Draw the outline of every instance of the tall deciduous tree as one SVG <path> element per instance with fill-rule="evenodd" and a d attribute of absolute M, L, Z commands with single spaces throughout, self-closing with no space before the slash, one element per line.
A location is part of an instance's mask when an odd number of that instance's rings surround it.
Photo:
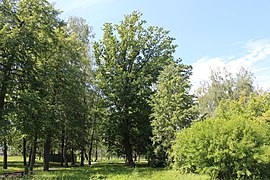
<path fill-rule="evenodd" d="M 147 102 L 153 91 L 152 84 L 156 81 L 160 71 L 165 65 L 170 63 L 173 59 L 172 55 L 176 46 L 171 42 L 175 39 L 168 36 L 168 32 L 161 28 L 152 26 L 148 28 L 143 27 L 146 21 L 140 20 L 141 14 L 136 11 L 131 14 L 126 16 L 123 22 L 122 20 L 119 25 L 115 25 L 108 23 L 104 25 L 104 32 L 103 39 L 94 45 L 94 52 L 97 65 L 98 74 L 97 79 L 104 98 L 108 107 L 109 117 L 106 122 L 108 128 L 106 134 L 112 144 L 121 150 L 122 149 L 127 159 L 127 165 L 134 166 L 132 155 L 135 144 L 139 144 L 134 140 L 138 140 L 138 136 L 144 132 L 144 141 L 148 141 L 150 134 L 150 123 L 149 121 L 150 107 Z"/>
<path fill-rule="evenodd" d="M 153 111 L 151 115 L 152 119 L 151 125 L 153 130 L 153 135 L 152 139 L 154 147 L 155 157 L 152 157 L 153 165 L 160 166 L 165 166 L 168 162 L 168 155 L 171 149 L 172 142 L 175 138 L 175 133 L 180 130 L 189 126 L 192 120 L 196 119 L 197 114 L 195 110 L 194 96 L 190 94 L 190 89 L 191 85 L 189 79 L 191 75 L 192 71 L 191 66 L 184 65 L 180 62 L 173 62 L 167 66 L 162 72 L 158 78 L 156 86 L 156 92 L 151 98 L 151 104 Z"/>
<path fill-rule="evenodd" d="M 46 0 L 42 1 L 38 0 L 28 0 L 30 1 L 23 0 L 19 1 L 15 0 L 6 0 L 0 2 L 0 7 L 1 11 L 0 16 L 1 21 L 0 28 L 0 66 L 1 70 L 0 77 L 0 122 L 5 124 L 4 111 L 6 108 L 7 97 L 13 97 L 14 101 L 14 92 L 18 92 L 18 90 L 25 87 L 31 79 L 35 77 L 36 67 L 37 61 L 41 56 L 47 52 L 47 47 L 49 47 L 50 43 L 54 41 L 54 30 L 61 22 L 57 17 L 58 13 Z M 6 166 L 6 156 L 5 159 L 4 166 Z M 4 146 L 8 143 L 4 142 Z"/>

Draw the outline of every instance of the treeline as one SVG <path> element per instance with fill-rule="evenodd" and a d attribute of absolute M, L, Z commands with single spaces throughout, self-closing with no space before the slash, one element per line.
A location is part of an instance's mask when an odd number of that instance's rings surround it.
<path fill-rule="evenodd" d="M 91 55 L 89 49 L 91 45 L 92 31 L 83 19 L 72 17 L 66 23 L 58 17 L 60 12 L 54 9 L 52 5 L 46 1 L 36 0 L 5 0 L 0 2 L 0 40 L 0 110 L 1 144 L 3 149 L 4 159 L 4 168 L 7 168 L 7 151 L 9 144 L 15 147 L 20 147 L 24 157 L 24 165 L 27 166 L 26 157 L 28 153 L 30 170 L 34 167 L 37 151 L 38 150 L 43 152 L 44 165 L 44 170 L 49 170 L 49 154 L 53 149 L 57 149 L 63 156 L 62 163 L 66 161 L 67 167 L 67 154 L 73 153 L 76 150 L 85 151 L 85 146 L 92 140 L 90 136 L 95 125 L 93 118 L 95 114 L 93 107 L 96 99 L 93 84 L 92 64 Z M 18 146 L 19 140 L 22 145 Z"/>
<path fill-rule="evenodd" d="M 146 21 L 141 20 L 141 13 L 134 12 L 127 16 L 118 24 L 105 23 L 103 27 L 104 34 L 101 40 L 93 42 L 93 33 L 91 28 L 82 18 L 72 17 L 66 22 L 58 17 L 60 13 L 48 1 L 34 0 L 5 0 L 0 3 L 1 12 L 0 17 L 0 84 L 0 116 L 1 134 L 0 138 L 4 154 L 4 168 L 7 168 L 7 146 L 13 146 L 23 153 L 25 166 L 30 166 L 31 171 L 34 167 L 37 151 L 43 153 L 44 170 L 49 170 L 49 157 L 51 152 L 61 153 L 61 165 L 68 167 L 68 155 L 80 155 L 80 164 L 84 166 L 84 158 L 87 158 L 90 165 L 93 148 L 99 143 L 106 147 L 108 154 L 120 157 L 124 155 L 128 166 L 134 166 L 137 157 L 144 156 L 152 166 L 172 166 L 184 172 L 206 173 L 216 178 L 258 178 L 267 177 L 267 170 L 270 162 L 269 137 L 269 93 L 257 90 L 253 83 L 253 75 L 243 68 L 236 74 L 231 74 L 225 71 L 213 71 L 209 81 L 205 82 L 192 94 L 190 80 L 193 67 L 183 64 L 180 59 L 175 59 L 173 55 L 177 46 L 167 30 L 154 26 L 146 27 Z M 25 161 L 29 155 L 29 164 Z"/>

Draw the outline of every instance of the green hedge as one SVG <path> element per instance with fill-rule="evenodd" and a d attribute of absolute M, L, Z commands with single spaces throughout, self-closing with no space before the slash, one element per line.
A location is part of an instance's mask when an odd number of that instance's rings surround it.
<path fill-rule="evenodd" d="M 208 174 L 214 178 L 225 179 L 262 179 L 270 177 L 268 171 L 270 159 L 270 148 L 269 144 L 270 142 L 269 134 L 270 130 L 269 125 L 265 122 L 253 120 L 248 120 L 240 116 L 231 116 L 229 120 L 220 118 L 214 119 L 207 119 L 204 121 L 195 123 L 190 127 L 178 133 L 173 148 L 172 158 L 174 159 L 174 167 L 181 170 L 183 172 L 191 172 L 195 173 Z"/>

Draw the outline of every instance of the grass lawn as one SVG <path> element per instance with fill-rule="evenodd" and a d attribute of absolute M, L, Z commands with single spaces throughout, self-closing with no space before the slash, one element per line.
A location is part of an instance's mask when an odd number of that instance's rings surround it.
<path fill-rule="evenodd" d="M 187 174 L 183 175 L 176 171 L 168 169 L 160 168 L 152 168 L 147 166 L 146 162 L 142 162 L 137 164 L 136 168 L 130 168 L 123 165 L 125 164 L 118 160 L 118 161 L 114 160 L 114 161 L 99 162 L 90 166 L 81 167 L 77 167 L 63 168 L 56 164 L 52 164 L 51 169 L 53 169 L 48 172 L 42 172 L 42 163 L 38 162 L 33 175 L 22 178 L 25 179 L 131 179 L 154 179 L 158 180 L 162 179 L 167 180 L 173 179 L 172 180 L 178 179 L 185 180 L 196 180 L 211 179 L 207 176 L 204 176 L 191 174 Z M 2 165 L 3 160 L 0 156 L 0 175 L 4 173 L 4 172 L 8 172 L 23 171 L 22 161 L 22 157 L 9 157 L 9 165 L 8 170 L 3 170 Z"/>

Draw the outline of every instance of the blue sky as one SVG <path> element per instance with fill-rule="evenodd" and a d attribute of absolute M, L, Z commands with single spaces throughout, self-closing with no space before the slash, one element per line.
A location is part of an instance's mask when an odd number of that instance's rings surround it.
<path fill-rule="evenodd" d="M 143 19 L 147 20 L 147 25 L 152 25 L 161 26 L 170 31 L 170 35 L 176 38 L 175 42 L 178 46 L 175 57 L 183 59 L 184 63 L 193 65 L 194 69 L 194 74 L 191 80 L 195 86 L 201 81 L 206 80 L 210 73 L 211 69 L 226 67 L 230 71 L 234 73 L 238 71 L 242 66 L 252 71 L 256 77 L 256 84 L 265 89 L 270 89 L 270 25 L 269 21 L 270 15 L 270 0 L 69 0 L 50 0 L 50 2 L 56 2 L 55 7 L 63 11 L 62 18 L 66 19 L 70 16 L 79 16 L 84 18 L 93 28 L 97 39 L 102 38 L 102 25 L 106 22 L 117 23 L 122 20 L 124 15 L 129 14 L 135 10 L 143 13 Z"/>

